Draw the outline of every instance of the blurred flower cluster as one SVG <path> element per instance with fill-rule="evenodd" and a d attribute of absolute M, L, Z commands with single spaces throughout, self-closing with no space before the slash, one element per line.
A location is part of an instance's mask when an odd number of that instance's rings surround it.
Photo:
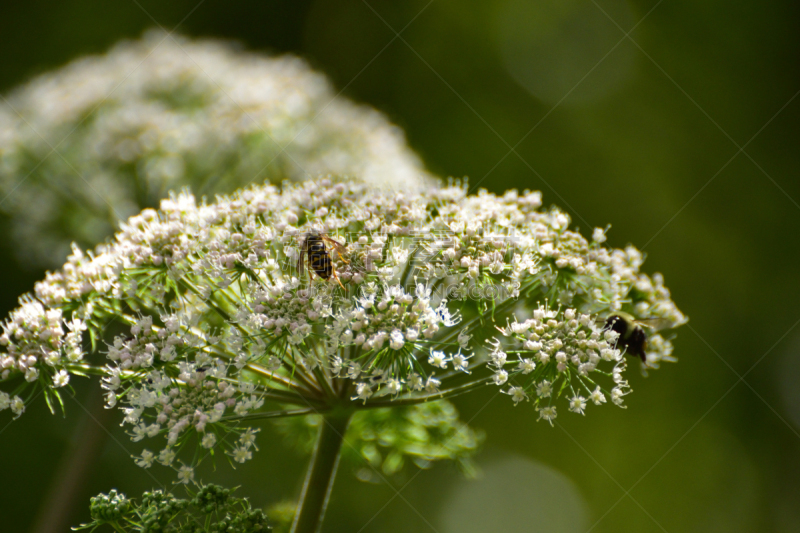
<path fill-rule="evenodd" d="M 148 207 L 154 207 L 172 191 L 187 187 L 197 196 L 227 193 L 251 183 L 294 181 L 328 174 L 354 177 L 371 184 L 397 188 L 413 187 L 429 177 L 414 153 L 406 145 L 403 132 L 375 110 L 337 96 L 324 76 L 311 70 L 303 60 L 293 57 L 267 57 L 239 50 L 233 44 L 206 40 L 190 40 L 153 30 L 141 40 L 120 43 L 105 55 L 79 59 L 52 73 L 43 74 L 0 100 L 0 209 L 10 217 L 19 257 L 39 266 L 57 267 L 64 261 L 74 240 L 84 247 L 92 247 L 116 231 L 118 223 Z"/>
<path fill-rule="evenodd" d="M 496 387 L 516 404 L 531 401 L 539 417 L 553 423 L 560 402 L 582 415 L 590 403 L 621 405 L 629 389 L 625 351 L 617 332 L 603 327 L 608 315 L 621 311 L 638 318 L 658 318 L 676 327 L 687 320 L 673 303 L 660 275 L 649 276 L 639 271 L 644 257 L 634 248 L 608 249 L 601 229 L 589 240 L 569 228 L 570 217 L 556 208 L 544 209 L 539 192 L 468 195 L 461 184 L 420 186 L 416 191 L 392 192 L 359 182 L 324 179 L 294 184 L 254 186 L 203 204 L 186 192 L 163 201 L 160 210 L 147 209 L 125 222 L 113 241 L 86 254 L 76 247 L 63 269 L 47 275 L 2 326 L 0 365 L 6 383 L 1 406 L 24 411 L 23 394 L 40 389 L 53 401 L 72 375 L 101 374 L 109 407 L 122 407 L 132 440 L 153 442 L 158 451 L 144 450 L 136 461 L 145 468 L 157 462 L 174 467 L 181 482 L 191 482 L 199 453 L 190 464 L 177 465 L 176 456 L 189 441 L 202 450 L 221 446 L 233 461 L 245 463 L 256 449 L 252 420 L 422 404 L 485 387 Z M 644 367 L 653 368 L 672 360 L 670 340 L 651 331 Z M 309 236 L 325 244 L 322 252 L 308 247 Z M 118 331 L 105 347 L 102 340 L 108 331 Z M 474 448 L 474 438 L 453 453 Z M 302 263 L 311 277 L 299 274 Z"/>

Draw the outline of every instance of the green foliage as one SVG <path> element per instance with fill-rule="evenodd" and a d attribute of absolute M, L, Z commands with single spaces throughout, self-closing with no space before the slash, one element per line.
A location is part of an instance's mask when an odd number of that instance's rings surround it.
<path fill-rule="evenodd" d="M 342 450 L 342 459 L 357 468 L 357 477 L 364 481 L 380 481 L 380 476 L 400 474 L 408 460 L 419 468 L 429 468 L 434 461 L 453 460 L 467 477 L 473 477 L 477 470 L 471 458 L 477 453 L 484 438 L 483 432 L 473 429 L 459 419 L 459 415 L 454 405 L 445 399 L 408 406 L 357 411 L 349 425 Z M 322 420 L 321 416 L 284 418 L 275 422 L 293 446 L 307 453 L 312 452 L 318 427 Z"/>
<path fill-rule="evenodd" d="M 92 522 L 72 529 L 94 531 L 104 526 L 118 532 L 155 533 L 256 533 L 272 531 L 264 512 L 259 509 L 252 509 L 247 499 L 231 496 L 232 490 L 210 484 L 201 487 L 190 499 L 180 499 L 169 493 L 161 491 L 145 492 L 140 504 L 113 490 L 108 493 L 91 498 L 90 510 Z"/>
<path fill-rule="evenodd" d="M 273 528 L 273 533 L 289 533 L 292 524 L 296 513 L 297 505 L 295 501 L 285 501 L 279 502 L 269 507 L 267 513 Z"/>

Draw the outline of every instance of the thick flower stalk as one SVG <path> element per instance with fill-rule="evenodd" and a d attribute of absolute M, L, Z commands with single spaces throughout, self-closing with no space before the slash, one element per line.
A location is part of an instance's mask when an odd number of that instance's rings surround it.
<path fill-rule="evenodd" d="M 105 55 L 81 58 L 58 70 L 40 76 L 0 99 L 0 209 L 11 217 L 13 232 L 21 258 L 52 268 L 62 265 L 73 241 L 90 248 L 117 230 L 118 223 L 148 207 L 156 207 L 170 191 L 188 187 L 199 197 L 231 192 L 252 183 L 294 181 L 327 174 L 350 175 L 377 186 L 404 188 L 426 181 L 429 175 L 407 145 L 402 131 L 373 109 L 337 96 L 326 78 L 297 57 L 267 57 L 241 51 L 229 43 L 189 39 L 152 30 L 142 40 L 121 42 Z"/>
<path fill-rule="evenodd" d="M 561 408 L 579 414 L 605 402 L 622 406 L 628 392 L 626 351 L 615 330 L 603 327 L 608 316 L 621 312 L 678 326 L 686 320 L 671 300 L 661 276 L 641 274 L 642 254 L 632 247 L 617 251 L 604 247 L 605 233 L 597 229 L 590 241 L 569 228 L 570 218 L 556 208 L 542 209 L 540 192 L 468 195 L 458 183 L 393 194 L 361 183 L 323 179 L 294 185 L 252 187 L 210 204 L 198 204 L 190 194 L 177 195 L 127 221 L 112 242 L 86 254 L 76 249 L 62 270 L 48 275 L 3 325 L 1 367 L 6 384 L 0 403 L 19 416 L 36 385 L 52 400 L 73 375 L 101 374 L 109 407 L 122 407 L 132 440 L 147 443 L 136 461 L 145 468 L 157 462 L 175 468 L 179 482 L 193 482 L 194 467 L 206 454 L 179 454 L 190 442 L 202 449 L 222 448 L 234 462 L 246 462 L 256 449 L 257 419 L 323 414 L 320 440 L 304 494 L 304 502 L 314 501 L 317 519 L 324 508 L 327 490 L 314 494 L 317 476 L 332 478 L 345 429 L 354 413 L 381 407 L 422 406 L 482 387 L 495 387 L 514 403 L 531 402 L 538 418 L 552 423 Z M 650 331 L 644 368 L 657 368 L 662 361 L 672 361 L 670 340 Z M 295 531 L 313 531 L 316 524 L 301 504 Z M 324 242 L 329 264 L 307 246 L 309 235 Z M 305 276 L 298 273 L 298 260 L 305 262 Z"/>

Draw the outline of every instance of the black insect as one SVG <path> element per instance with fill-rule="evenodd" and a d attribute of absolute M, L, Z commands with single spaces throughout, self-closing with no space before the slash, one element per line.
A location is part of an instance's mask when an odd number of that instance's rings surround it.
<path fill-rule="evenodd" d="M 312 279 L 314 274 L 325 280 L 334 278 L 340 286 L 345 289 L 337 275 L 329 253 L 325 245 L 326 242 L 332 246 L 332 250 L 336 253 L 343 262 L 348 263 L 341 254 L 346 247 L 337 241 L 322 233 L 309 233 L 302 242 L 297 267 L 300 277 L 304 272 L 305 260 L 306 253 L 309 270 L 309 275 Z"/>
<path fill-rule="evenodd" d="M 646 362 L 646 345 L 647 337 L 641 325 L 630 315 L 621 312 L 607 317 L 603 330 L 615 330 L 619 335 L 617 342 L 616 347 L 620 349 L 625 349 L 626 353 L 640 357 L 643 362 Z"/>

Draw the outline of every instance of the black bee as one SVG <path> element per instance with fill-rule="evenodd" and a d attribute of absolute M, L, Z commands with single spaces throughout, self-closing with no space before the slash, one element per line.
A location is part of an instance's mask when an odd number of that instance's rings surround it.
<path fill-rule="evenodd" d="M 622 312 L 617 312 L 607 318 L 602 330 L 611 330 L 616 332 L 620 335 L 617 340 L 617 348 L 626 350 L 626 353 L 637 356 L 644 362 L 646 362 L 646 354 L 647 336 L 643 328 L 644 327 L 663 329 L 665 320 L 657 318 L 637 320 L 632 315 Z"/>
<path fill-rule="evenodd" d="M 325 242 L 330 243 L 335 251 L 343 262 L 348 263 L 342 256 L 344 245 L 322 233 L 309 233 L 303 240 L 297 265 L 297 269 L 300 276 L 304 274 L 305 255 L 308 254 L 309 277 L 313 277 L 313 273 L 326 280 L 333 277 L 343 289 L 345 289 L 338 277 L 332 263 L 329 253 L 325 246 Z"/>

